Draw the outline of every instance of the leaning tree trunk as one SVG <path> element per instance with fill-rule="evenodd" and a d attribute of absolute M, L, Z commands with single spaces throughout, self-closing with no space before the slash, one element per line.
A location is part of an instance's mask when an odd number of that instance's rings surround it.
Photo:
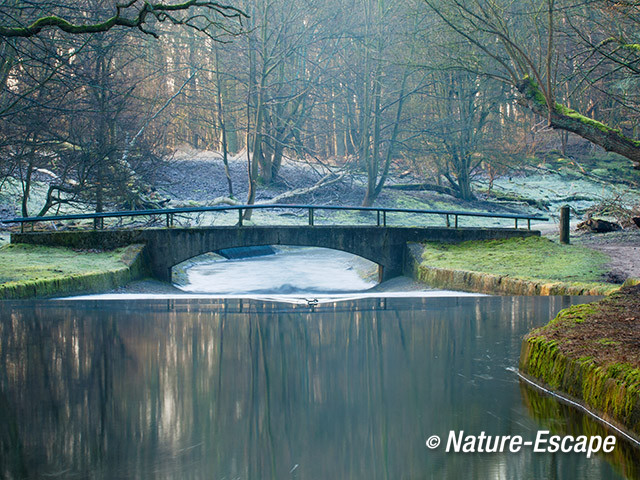
<path fill-rule="evenodd" d="M 533 79 L 526 77 L 516 85 L 520 95 L 519 102 L 535 113 L 548 119 L 551 127 L 560 129 L 574 133 L 611 152 L 617 153 L 633 161 L 636 169 L 640 169 L 640 142 L 626 137 L 621 132 L 591 118 L 584 116 L 573 110 L 563 105 L 555 103 L 553 111 L 549 111 L 549 106 L 539 87 Z"/>

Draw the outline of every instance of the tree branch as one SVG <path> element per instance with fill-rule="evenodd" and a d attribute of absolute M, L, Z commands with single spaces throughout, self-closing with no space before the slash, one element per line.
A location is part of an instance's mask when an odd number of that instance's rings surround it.
<path fill-rule="evenodd" d="M 592 142 L 608 151 L 617 153 L 633 161 L 636 169 L 640 169 L 640 141 L 633 140 L 625 136 L 621 132 L 591 118 L 582 115 L 566 106 L 556 103 L 553 109 L 549 109 L 547 102 L 533 79 L 527 77 L 520 82 L 516 86 L 520 95 L 519 102 L 537 114 L 548 118 L 551 127 L 572 132 Z"/>
<path fill-rule="evenodd" d="M 169 19 L 176 24 L 184 24 L 185 21 L 173 17 L 171 13 L 187 11 L 193 8 L 199 8 L 208 10 L 225 18 L 246 18 L 247 16 L 243 11 L 235 7 L 208 0 L 190 0 L 176 4 L 152 3 L 146 0 L 142 1 L 142 6 L 137 10 L 137 14 L 131 17 L 125 15 L 141 2 L 137 0 L 131 0 L 126 3 L 116 5 L 116 14 L 104 21 L 92 24 L 75 24 L 65 19 L 55 15 L 43 16 L 27 26 L 0 26 L 0 37 L 18 37 L 27 38 L 39 34 L 42 30 L 50 28 L 56 29 L 73 34 L 85 34 L 105 32 L 117 26 L 121 26 L 129 28 L 137 28 L 146 33 L 158 37 L 155 33 L 145 29 L 149 15 L 161 22 Z"/>

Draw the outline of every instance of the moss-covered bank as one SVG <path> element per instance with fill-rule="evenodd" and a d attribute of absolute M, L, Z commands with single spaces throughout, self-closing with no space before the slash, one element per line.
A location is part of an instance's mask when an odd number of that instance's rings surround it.
<path fill-rule="evenodd" d="M 0 262 L 4 265 L 0 269 L 0 299 L 42 298 L 80 293 L 92 293 L 114 288 L 146 275 L 146 264 L 144 260 L 144 245 L 133 245 L 107 252 L 75 251 L 67 248 L 12 244 L 0 249 Z"/>
<path fill-rule="evenodd" d="M 547 325 L 528 334 L 523 341 L 520 359 L 520 371 L 527 377 L 582 404 L 601 417 L 627 431 L 640 441 L 640 333 L 636 327 L 640 318 L 640 286 L 628 287 L 600 302 L 570 307 L 562 311 Z"/>
<path fill-rule="evenodd" d="M 604 273 L 608 259 L 604 254 L 582 247 L 560 245 L 545 238 L 530 237 L 501 240 L 476 241 L 453 244 L 424 244 L 419 266 L 413 270 L 416 279 L 433 287 L 491 294 L 524 295 L 607 295 L 617 290 L 619 286 L 597 281 Z"/>

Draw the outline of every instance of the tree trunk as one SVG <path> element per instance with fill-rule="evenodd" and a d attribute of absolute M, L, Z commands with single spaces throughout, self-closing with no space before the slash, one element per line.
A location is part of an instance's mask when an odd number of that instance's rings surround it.
<path fill-rule="evenodd" d="M 220 67 L 218 47 L 218 43 L 214 42 L 215 55 L 216 77 L 217 114 L 218 124 L 221 131 L 221 142 L 223 158 L 223 162 L 228 185 L 229 196 L 233 198 L 233 188 L 228 159 L 228 152 L 227 131 L 223 107 L 222 83 L 223 81 L 220 71 Z"/>
<path fill-rule="evenodd" d="M 471 180 L 468 169 L 462 169 L 457 176 L 457 184 L 459 191 L 459 197 L 465 201 L 474 200 L 475 198 L 471 189 Z"/>
<path fill-rule="evenodd" d="M 404 191 L 433 191 L 439 193 L 450 195 L 454 197 L 459 197 L 459 193 L 451 187 L 440 185 L 428 183 L 420 183 L 418 184 L 397 184 L 385 185 L 384 188 L 388 189 Z"/>
<path fill-rule="evenodd" d="M 520 94 L 520 103 L 535 113 L 549 119 L 549 123 L 551 127 L 568 131 L 574 133 L 611 152 L 617 153 L 633 161 L 636 169 L 640 169 L 640 142 L 627 138 L 619 131 L 611 128 L 598 121 L 582 115 L 572 109 L 556 103 L 553 111 L 549 111 L 548 105 L 537 84 L 532 79 L 527 77 L 517 84 L 517 88 Z"/>
<path fill-rule="evenodd" d="M 34 152 L 30 152 L 27 169 L 23 183 L 23 192 L 21 206 L 21 213 L 23 217 L 28 217 L 28 202 L 30 195 L 30 191 L 32 176 L 34 168 L 34 160 L 33 158 Z"/>

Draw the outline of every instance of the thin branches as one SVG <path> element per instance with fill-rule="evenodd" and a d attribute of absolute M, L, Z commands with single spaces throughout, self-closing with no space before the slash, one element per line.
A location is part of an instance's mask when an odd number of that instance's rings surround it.
<path fill-rule="evenodd" d="M 193 22 L 194 16 L 183 18 L 175 15 L 178 13 L 188 12 L 194 9 L 203 10 L 226 19 L 240 19 L 248 17 L 243 11 L 230 5 L 221 4 L 214 1 L 190 0 L 178 4 L 152 3 L 148 1 L 130 0 L 125 3 L 117 4 L 115 15 L 101 22 L 85 24 L 71 22 L 57 15 L 48 15 L 39 18 L 28 25 L 8 26 L 0 25 L 0 37 L 16 37 L 27 38 L 38 34 L 47 29 L 58 29 L 69 34 L 86 34 L 106 32 L 117 26 L 129 28 L 136 28 L 145 33 L 157 37 L 156 33 L 146 28 L 149 18 L 154 18 L 160 22 L 169 21 L 176 25 L 187 25 L 202 31 L 206 31 L 209 24 L 219 24 L 206 15 L 201 15 L 206 21 L 206 27 L 199 26 Z"/>

